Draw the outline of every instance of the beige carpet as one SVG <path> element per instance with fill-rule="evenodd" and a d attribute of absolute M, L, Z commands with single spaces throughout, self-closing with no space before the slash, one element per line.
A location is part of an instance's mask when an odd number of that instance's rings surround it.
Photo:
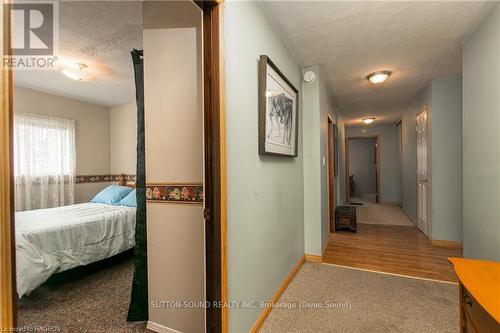
<path fill-rule="evenodd" d="M 55 275 L 29 295 L 25 296 L 18 301 L 18 327 L 22 330 L 29 331 L 38 327 L 40 331 L 55 332 L 130 333 L 140 333 L 151 332 L 145 328 L 145 323 L 127 323 L 126 318 L 129 304 L 133 271 L 133 263 L 130 251 L 106 260 Z"/>
<path fill-rule="evenodd" d="M 262 327 L 261 333 L 298 332 L 304 333 L 329 332 L 368 332 L 373 333 L 402 332 L 435 333 L 458 332 L 459 324 L 459 308 L 457 296 L 458 290 L 457 285 L 364 271 L 323 264 L 305 263 L 290 285 L 279 300 L 281 308 L 274 308 Z M 289 304 L 318 306 L 316 308 L 286 309 Z M 332 308 L 326 308 L 326 303 L 331 304 Z"/>
<path fill-rule="evenodd" d="M 350 202 L 360 202 L 364 205 L 356 205 L 357 213 L 357 223 L 368 224 L 390 225 L 409 226 L 415 226 L 409 219 L 402 211 L 400 207 L 388 205 L 378 204 L 369 201 L 365 199 L 352 197 Z"/>

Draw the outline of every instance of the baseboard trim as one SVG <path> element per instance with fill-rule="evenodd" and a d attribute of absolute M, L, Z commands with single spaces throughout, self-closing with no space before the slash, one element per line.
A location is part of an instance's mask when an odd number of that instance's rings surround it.
<path fill-rule="evenodd" d="M 463 249 L 463 244 L 460 242 L 444 240 L 438 240 L 432 239 L 434 240 L 431 240 L 432 245 L 445 248 L 454 249 Z"/>
<path fill-rule="evenodd" d="M 325 256 L 326 252 L 328 248 L 329 241 L 328 241 L 322 253 L 322 261 L 323 263 L 323 259 Z"/>
<path fill-rule="evenodd" d="M 146 328 L 152 331 L 159 333 L 182 333 L 182 332 L 153 322 L 149 321 L 148 320 Z"/>
<path fill-rule="evenodd" d="M 304 255 L 304 260 L 308 262 L 321 263 L 322 263 L 322 256 L 307 254 Z"/>
<path fill-rule="evenodd" d="M 284 291 L 288 286 L 300 269 L 303 264 L 305 260 L 305 256 L 302 256 L 285 278 L 269 302 L 273 306 L 281 296 Z M 264 310 L 261 313 L 258 318 L 252 326 L 249 332 L 252 333 L 256 333 L 259 331 L 267 317 L 268 317 L 272 310 L 272 306 L 262 309 Z"/>

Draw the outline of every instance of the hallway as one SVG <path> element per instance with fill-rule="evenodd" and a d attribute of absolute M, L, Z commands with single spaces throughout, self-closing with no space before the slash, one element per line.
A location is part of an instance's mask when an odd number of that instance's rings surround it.
<path fill-rule="evenodd" d="M 421 232 L 408 221 L 412 225 L 397 225 L 403 221 L 396 211 L 405 217 L 399 208 L 381 205 L 357 206 L 358 228 L 357 233 L 342 231 L 331 233 L 328 246 L 323 257 L 323 262 L 333 264 L 369 270 L 451 282 L 458 282 L 451 265 L 448 261 L 447 257 L 462 257 L 462 250 L 433 245 Z"/>
<path fill-rule="evenodd" d="M 377 204 L 373 201 L 361 198 L 351 197 L 351 202 L 363 203 L 363 205 L 356 205 L 358 223 L 368 224 L 383 225 L 415 226 L 398 206 L 392 205 Z"/>

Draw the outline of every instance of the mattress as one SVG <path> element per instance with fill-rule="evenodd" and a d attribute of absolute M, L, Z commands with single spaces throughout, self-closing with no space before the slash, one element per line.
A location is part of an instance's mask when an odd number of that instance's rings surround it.
<path fill-rule="evenodd" d="M 74 205 L 20 212 L 16 212 L 15 219 L 17 291 L 20 298 L 29 293 L 46 281 L 52 274 L 108 258 L 133 247 L 135 243 L 135 218 L 136 208 L 93 203 L 83 203 Z"/>

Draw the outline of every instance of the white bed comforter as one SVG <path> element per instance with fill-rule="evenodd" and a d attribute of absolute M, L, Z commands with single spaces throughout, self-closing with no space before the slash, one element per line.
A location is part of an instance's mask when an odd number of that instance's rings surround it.
<path fill-rule="evenodd" d="M 136 208 L 93 203 L 83 203 L 74 205 L 21 212 L 17 212 L 15 216 L 17 288 L 19 297 L 29 293 L 47 280 L 52 274 L 107 258 L 131 248 L 135 245 L 135 216 Z"/>

